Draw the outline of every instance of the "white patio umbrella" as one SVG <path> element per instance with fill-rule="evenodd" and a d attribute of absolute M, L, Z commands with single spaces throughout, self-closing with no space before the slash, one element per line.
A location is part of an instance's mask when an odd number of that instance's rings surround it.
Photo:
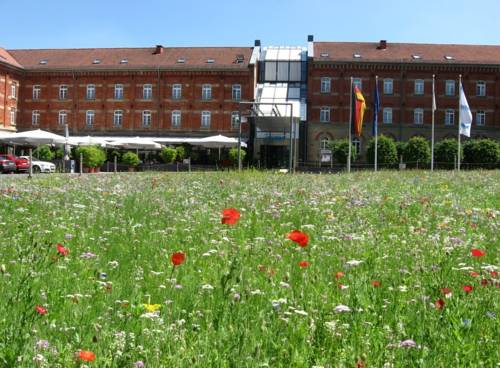
<path fill-rule="evenodd" d="M 60 145 L 64 145 L 66 142 L 66 138 L 62 136 L 52 133 L 38 129 L 36 130 L 26 131 L 12 134 L 7 136 L 0 137 L 0 141 L 8 144 L 19 145 L 29 145 L 36 146 L 45 144 Z"/>
<path fill-rule="evenodd" d="M 115 145 L 107 141 L 103 138 L 102 137 L 84 136 L 73 136 L 68 138 L 68 142 L 70 145 L 79 146 L 99 146 L 104 148 L 109 147 L 114 147 Z"/>
<path fill-rule="evenodd" d="M 126 149 L 140 149 L 155 150 L 159 150 L 163 147 L 158 143 L 149 138 L 135 137 L 122 137 L 124 138 L 119 138 L 111 140 L 112 143 L 117 144 Z"/>
<path fill-rule="evenodd" d="M 222 135 L 217 135 L 215 136 L 211 136 L 200 139 L 191 143 L 194 145 L 198 145 L 209 148 L 219 148 L 238 147 L 238 139 L 224 136 Z M 247 147 L 246 143 L 241 142 L 241 147 Z"/>

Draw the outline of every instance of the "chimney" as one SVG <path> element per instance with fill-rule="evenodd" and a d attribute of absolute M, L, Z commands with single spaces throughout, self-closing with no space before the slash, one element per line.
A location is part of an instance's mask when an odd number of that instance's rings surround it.
<path fill-rule="evenodd" d="M 261 45 L 261 41 L 259 40 L 255 40 L 254 45 L 256 47 L 260 47 Z"/>
<path fill-rule="evenodd" d="M 382 50 L 388 49 L 387 48 L 387 41 L 385 40 L 380 40 L 379 44 L 377 48 L 377 49 Z"/>
<path fill-rule="evenodd" d="M 314 40 L 314 36 L 312 35 L 308 35 L 308 42 L 313 42 Z"/>
<path fill-rule="evenodd" d="M 163 52 L 163 46 L 161 45 L 156 45 L 155 51 L 152 53 L 155 55 L 162 54 Z"/>

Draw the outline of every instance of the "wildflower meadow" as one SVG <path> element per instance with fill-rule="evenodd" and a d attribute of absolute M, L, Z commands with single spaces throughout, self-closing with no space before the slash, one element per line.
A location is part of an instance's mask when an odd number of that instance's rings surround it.
<path fill-rule="evenodd" d="M 0 180 L 0 367 L 456 367 L 494 367 L 500 365 L 500 259 L 500 171 L 442 172 L 412 171 L 324 175 L 257 173 L 134 173 L 73 176 L 63 175 L 38 175 L 32 180 L 4 177 Z"/>

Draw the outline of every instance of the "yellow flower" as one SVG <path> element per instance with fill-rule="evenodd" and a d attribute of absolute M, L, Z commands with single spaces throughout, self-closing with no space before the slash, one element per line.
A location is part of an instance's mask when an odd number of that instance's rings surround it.
<path fill-rule="evenodd" d="M 160 304 L 144 304 L 145 309 L 149 312 L 154 312 L 158 310 L 161 306 Z"/>

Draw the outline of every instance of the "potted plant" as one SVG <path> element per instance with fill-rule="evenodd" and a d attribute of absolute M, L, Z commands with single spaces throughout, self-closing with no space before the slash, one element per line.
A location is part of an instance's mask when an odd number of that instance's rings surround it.
<path fill-rule="evenodd" d="M 78 158 L 82 157 L 83 161 L 84 170 L 91 173 L 100 171 L 100 166 L 104 163 L 106 159 L 106 155 L 104 151 L 99 147 L 87 146 L 77 147 L 76 153 Z"/>
<path fill-rule="evenodd" d="M 128 167 L 128 171 L 135 171 L 136 166 L 140 163 L 140 160 L 137 154 L 129 151 L 124 154 L 123 155 L 121 159 L 123 164 L 127 165 Z"/>
<path fill-rule="evenodd" d="M 164 162 L 168 164 L 173 162 L 175 159 L 177 155 L 177 150 L 174 148 L 168 147 L 164 147 L 166 148 L 163 148 L 160 154 L 160 155 Z"/>

